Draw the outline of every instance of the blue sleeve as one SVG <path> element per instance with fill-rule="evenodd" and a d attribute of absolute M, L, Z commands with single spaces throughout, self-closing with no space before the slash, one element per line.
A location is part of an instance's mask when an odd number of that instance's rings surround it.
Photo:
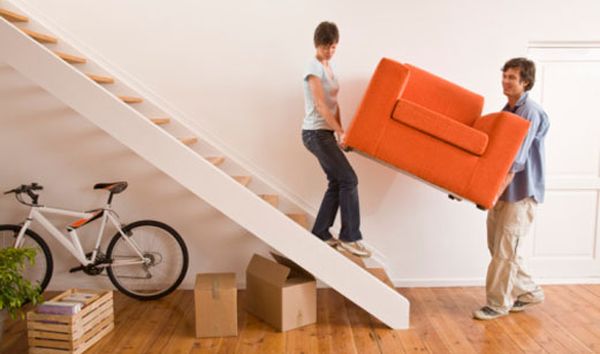
<path fill-rule="evenodd" d="M 309 76 L 314 76 L 321 79 L 323 75 L 323 66 L 315 59 L 310 61 L 308 65 L 304 74 L 304 80 L 308 80 Z"/>
<path fill-rule="evenodd" d="M 511 168 L 509 172 L 515 173 L 519 172 L 523 170 L 526 162 L 529 155 L 529 151 L 538 131 L 541 121 L 542 121 L 541 112 L 534 110 L 526 110 L 521 117 L 529 121 L 530 121 L 530 126 L 527 134 L 519 150 Z"/>

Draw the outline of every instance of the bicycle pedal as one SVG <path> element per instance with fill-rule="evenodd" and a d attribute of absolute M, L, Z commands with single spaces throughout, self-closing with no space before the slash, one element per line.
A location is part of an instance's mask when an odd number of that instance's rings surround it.
<path fill-rule="evenodd" d="M 81 266 L 74 267 L 69 270 L 70 273 L 79 272 L 77 271 L 82 271 L 86 268 L 84 266 L 80 265 Z"/>

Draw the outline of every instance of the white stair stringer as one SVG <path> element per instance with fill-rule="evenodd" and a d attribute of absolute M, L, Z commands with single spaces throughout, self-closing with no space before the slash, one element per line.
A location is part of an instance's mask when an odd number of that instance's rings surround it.
<path fill-rule="evenodd" d="M 409 302 L 397 292 L 313 236 L 278 210 L 162 129 L 138 112 L 54 54 L 49 49 L 30 38 L 5 19 L 0 18 L 0 59 L 43 88 L 189 190 L 272 247 L 301 266 L 344 296 L 390 327 L 396 329 L 406 329 L 409 325 Z"/>

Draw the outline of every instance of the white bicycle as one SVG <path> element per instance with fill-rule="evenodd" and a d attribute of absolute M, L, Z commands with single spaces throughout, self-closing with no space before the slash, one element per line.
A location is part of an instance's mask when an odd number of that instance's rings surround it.
<path fill-rule="evenodd" d="M 37 250 L 35 263 L 26 267 L 24 276 L 33 283 L 37 282 L 43 291 L 50 281 L 53 271 L 53 259 L 49 248 L 43 238 L 29 228 L 34 219 L 79 261 L 80 265 L 70 269 L 70 272 L 82 271 L 91 276 L 102 274 L 106 270 L 111 281 L 120 291 L 127 295 L 140 300 L 152 300 L 165 296 L 177 288 L 183 280 L 187 271 L 189 260 L 187 248 L 181 236 L 170 226 L 154 220 L 141 220 L 125 225 L 120 223 L 118 216 L 111 206 L 113 195 L 123 192 L 127 187 L 127 182 L 98 183 L 93 188 L 109 191 L 108 203 L 102 208 L 81 212 L 49 207 L 38 204 L 39 195 L 34 192 L 44 188 L 36 183 L 20 186 L 3 194 L 14 194 L 19 202 L 31 207 L 28 218 L 20 225 L 0 225 L 0 248 L 9 247 L 29 247 Z M 102 220 L 93 251 L 85 253 L 77 233 L 78 229 L 97 219 Z M 67 226 L 67 234 L 61 233 L 43 214 L 54 214 L 71 216 L 80 218 Z M 100 249 L 105 227 L 108 221 L 116 228 L 117 232 L 110 241 L 105 253 Z M 23 200 L 24 194 L 30 198 L 30 202 Z"/>

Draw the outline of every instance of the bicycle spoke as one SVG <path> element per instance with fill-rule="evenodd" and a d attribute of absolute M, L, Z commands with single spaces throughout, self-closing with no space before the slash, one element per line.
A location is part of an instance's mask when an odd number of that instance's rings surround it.
<path fill-rule="evenodd" d="M 109 268 L 109 275 L 117 287 L 122 291 L 139 298 L 154 298 L 159 297 L 173 290 L 181 281 L 187 269 L 187 251 L 180 237 L 174 235 L 169 227 L 159 223 L 149 221 L 139 223 L 129 227 L 126 233 L 126 240 L 118 233 L 109 246 L 109 253 L 113 262 Z M 139 253 L 143 255 L 143 260 L 139 258 Z"/>

